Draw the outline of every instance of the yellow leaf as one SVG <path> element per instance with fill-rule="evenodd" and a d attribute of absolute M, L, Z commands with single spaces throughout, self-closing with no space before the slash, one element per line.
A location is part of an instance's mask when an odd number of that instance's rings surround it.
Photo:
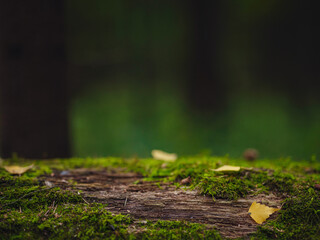
<path fill-rule="evenodd" d="M 249 211 L 250 216 L 253 218 L 256 223 L 261 224 L 272 214 L 281 209 L 276 208 L 272 208 L 267 206 L 266 205 L 257 203 L 254 201 L 250 207 L 248 213 Z"/>
<path fill-rule="evenodd" d="M 219 172 L 230 171 L 239 171 L 240 169 L 240 167 L 239 166 L 235 166 L 225 165 L 217 169 L 213 169 L 213 171 Z"/>
<path fill-rule="evenodd" d="M 20 175 L 31 169 L 34 165 L 34 164 L 31 165 L 26 167 L 16 166 L 4 166 L 4 169 L 10 173 L 12 174 L 16 174 Z"/>
<path fill-rule="evenodd" d="M 175 161 L 177 158 L 177 154 L 173 153 L 167 153 L 163 151 L 159 150 L 152 150 L 152 152 L 151 153 L 154 159 L 166 161 L 171 162 Z"/>

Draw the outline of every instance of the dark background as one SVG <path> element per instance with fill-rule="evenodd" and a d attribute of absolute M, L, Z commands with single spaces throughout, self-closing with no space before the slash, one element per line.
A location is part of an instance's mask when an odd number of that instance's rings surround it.
<path fill-rule="evenodd" d="M 10 157 L 14 153 L 27 158 L 44 158 L 78 156 L 149 156 L 151 150 L 157 148 L 182 155 L 205 154 L 240 156 L 245 148 L 251 147 L 259 150 L 261 157 L 280 157 L 291 156 L 296 159 L 306 159 L 320 152 L 320 107 L 319 4 L 315 1 L 270 0 L 266 1 L 246 0 L 239 1 L 227 0 L 212 1 L 196 0 L 164 0 L 160 1 L 138 0 L 67 0 L 27 0 L 0 1 L 0 24 L 1 136 L 1 157 Z"/>

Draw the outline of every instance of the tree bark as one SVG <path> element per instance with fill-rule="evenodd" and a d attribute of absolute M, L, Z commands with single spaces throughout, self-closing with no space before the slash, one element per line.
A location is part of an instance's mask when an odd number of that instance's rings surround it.
<path fill-rule="evenodd" d="M 81 190 L 82 196 L 88 203 L 97 202 L 105 204 L 106 209 L 114 213 L 128 214 L 137 221 L 145 220 L 145 219 L 153 221 L 162 220 L 178 220 L 206 224 L 207 228 L 216 228 L 223 237 L 234 238 L 243 237 L 256 231 L 258 226 L 248 214 L 249 208 L 253 201 L 257 201 L 272 207 L 279 207 L 282 199 L 272 194 L 266 195 L 262 194 L 250 196 L 244 199 L 240 199 L 236 201 L 231 201 L 220 199 L 213 200 L 212 197 L 201 195 L 195 190 L 182 189 L 178 189 L 173 185 L 169 183 L 141 181 L 142 176 L 135 173 L 125 173 L 114 170 L 110 171 L 103 170 L 83 169 L 76 169 L 63 174 L 56 172 L 50 176 L 43 176 L 42 180 L 51 182 L 55 185 L 67 190 L 76 191 Z M 277 216 L 277 212 L 269 218 L 273 219 Z M 69 184 L 77 181 L 76 185 Z"/>
<path fill-rule="evenodd" d="M 67 62 L 66 57 L 66 44 L 64 10 L 64 0 L 35 0 L 31 1 L 17 0 L 0 1 L 0 30 L 1 38 L 0 42 L 1 100 L 1 143 L 2 157 L 9 157 L 14 153 L 26 158 L 44 158 L 69 157 L 68 115 L 68 107 L 66 73 Z"/>

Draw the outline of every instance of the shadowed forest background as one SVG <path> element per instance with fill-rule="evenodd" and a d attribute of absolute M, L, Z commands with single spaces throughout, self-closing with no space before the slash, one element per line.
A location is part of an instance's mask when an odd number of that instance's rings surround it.
<path fill-rule="evenodd" d="M 1 101 L 1 156 L 10 157 L 14 153 L 27 158 L 85 156 L 149 156 L 151 150 L 156 148 L 182 155 L 202 154 L 227 155 L 238 158 L 247 147 L 258 149 L 261 157 L 282 157 L 290 156 L 296 159 L 309 159 L 313 154 L 320 155 L 320 73 L 318 4 L 313 1 L 270 0 L 266 1 L 245 0 L 241 1 L 221 0 L 217 1 L 191 0 L 168 1 L 120 0 L 113 1 L 99 0 L 92 1 L 68 0 L 34 1 L 2 1 L 0 5 L 1 21 L 0 37 Z"/>

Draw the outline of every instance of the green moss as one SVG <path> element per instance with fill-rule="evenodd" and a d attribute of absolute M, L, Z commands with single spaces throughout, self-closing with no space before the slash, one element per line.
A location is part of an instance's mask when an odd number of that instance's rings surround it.
<path fill-rule="evenodd" d="M 61 159 L 41 161 L 31 161 L 14 159 L 4 161 L 4 165 L 11 164 L 27 165 L 34 162 L 36 167 L 21 176 L 12 176 L 3 169 L 0 169 L 0 236 L 4 239 L 63 239 L 67 238 L 94 239 L 106 238 L 113 239 L 221 239 L 220 235 L 214 230 L 207 230 L 204 225 L 185 222 L 167 221 L 150 222 L 136 225 L 130 217 L 121 215 L 112 215 L 100 204 L 86 204 L 80 195 L 57 188 L 49 188 L 41 183 L 37 177 L 58 170 L 64 170 L 76 168 L 121 169 L 121 171 L 135 172 L 143 175 L 145 180 L 154 181 L 161 187 L 161 181 L 171 182 L 180 188 L 179 182 L 190 175 L 192 181 L 189 187 L 217 199 L 221 198 L 231 200 L 261 193 L 274 193 L 285 199 L 277 218 L 273 220 L 268 220 L 266 224 L 260 226 L 258 231 L 250 236 L 253 239 L 318 239 L 320 219 L 320 192 L 314 188 L 315 183 L 320 183 L 320 163 L 314 160 L 308 161 L 294 162 L 289 159 L 274 160 L 261 160 L 253 162 L 249 162 L 239 159 L 230 159 L 226 157 L 196 157 L 180 158 L 176 161 L 163 164 L 164 162 L 151 159 L 91 158 L 83 159 Z M 254 168 L 251 170 L 242 170 L 238 172 L 220 173 L 211 170 L 226 164 Z M 131 230 L 136 228 L 136 232 Z"/>
<path fill-rule="evenodd" d="M 252 239 L 275 239 L 273 238 L 289 240 L 294 239 L 319 239 L 320 234 L 320 230 L 319 226 L 320 222 L 320 193 L 311 187 L 307 187 L 302 189 L 297 190 L 296 195 L 288 198 L 284 201 L 283 205 L 279 213 L 279 217 L 272 221 L 268 221 L 265 225 L 260 227 L 257 233 L 252 235 Z"/>
<path fill-rule="evenodd" d="M 0 180 L 0 186 L 1 190 L 0 197 L 0 202 L 1 206 L 10 206 L 10 208 L 29 209 L 29 208 L 36 209 L 40 207 L 51 205 L 54 201 L 56 204 L 65 203 L 78 203 L 83 201 L 81 197 L 77 195 L 67 191 L 63 191 L 58 188 L 49 188 L 46 186 L 41 186 L 36 180 L 32 179 L 14 178 L 7 177 L 2 177 Z"/>
<path fill-rule="evenodd" d="M 14 177 L 5 175 L 0 180 L 0 187 L 1 191 L 0 200 L 0 239 L 106 239 L 157 239 L 161 238 L 166 239 L 177 239 L 186 238 L 201 239 L 205 238 L 212 239 L 221 239 L 220 235 L 214 230 L 206 230 L 204 225 L 175 221 L 161 221 L 154 223 L 149 222 L 137 226 L 144 230 L 136 233 L 130 231 L 133 221 L 129 216 L 121 215 L 114 215 L 107 211 L 104 205 L 100 204 L 86 204 L 79 194 L 57 188 L 49 188 L 46 186 L 41 186 L 36 179 L 25 177 Z"/>
<path fill-rule="evenodd" d="M 67 239 L 78 238 L 82 239 L 103 238 L 107 237 L 111 239 L 120 238 L 125 238 L 129 235 L 127 231 L 127 227 L 132 221 L 128 216 L 118 215 L 114 216 L 106 210 L 104 209 L 102 205 L 94 204 L 90 206 L 82 203 L 77 204 L 61 204 L 49 206 L 42 206 L 42 210 L 38 209 L 30 208 L 21 211 L 16 209 L 7 209 L 1 211 L 0 224 L 0 235 L 5 239 L 37 239 L 41 238 L 56 239 Z"/>
<path fill-rule="evenodd" d="M 0 236 L 4 239 L 37 239 L 41 238 L 50 239 L 205 239 L 222 239 L 216 230 L 206 230 L 205 225 L 178 221 L 159 221 L 155 223 L 140 224 L 133 228 L 129 228 L 133 225 L 133 221 L 130 217 L 123 215 L 113 215 L 109 212 L 100 204 L 93 204 L 89 206 L 85 204 L 69 205 L 71 204 L 65 204 L 55 208 L 46 208 L 39 212 L 30 209 L 22 212 L 18 210 L 8 210 L 2 213 L 0 217 Z M 138 231 L 131 231 L 135 229 Z"/>
<path fill-rule="evenodd" d="M 91 204 L 89 205 L 82 203 L 77 204 L 64 202 L 45 204 L 41 201 L 38 202 L 32 206 L 28 205 L 28 208 L 15 206 L 8 207 L 0 210 L 0 233 L 1 239 L 97 239 L 184 239 L 188 238 L 197 239 L 221 239 L 220 235 L 214 230 L 207 230 L 204 225 L 177 221 L 160 221 L 153 223 L 139 224 L 139 228 L 143 229 L 142 231 L 132 232 L 129 227 L 133 224 L 133 220 L 129 216 L 121 215 L 114 215 L 107 211 L 102 204 Z"/>
<path fill-rule="evenodd" d="M 285 173 L 278 171 L 271 171 L 254 169 L 252 170 L 242 170 L 238 172 L 224 173 L 220 173 L 212 172 L 203 174 L 196 177 L 194 182 L 191 188 L 198 188 L 200 192 L 211 196 L 214 198 L 218 198 L 231 200 L 235 200 L 242 197 L 245 197 L 250 194 L 252 195 L 256 195 L 260 193 L 267 193 L 272 192 L 282 196 L 286 196 L 295 192 L 294 189 L 303 182 L 298 178 L 289 173 Z"/>
<path fill-rule="evenodd" d="M 139 239 L 210 239 L 219 240 L 223 238 L 219 234 L 215 229 L 210 230 L 206 229 L 204 225 L 200 224 L 192 223 L 181 221 L 158 221 L 155 223 L 148 222 L 139 226 L 144 230 L 136 236 Z"/>
<path fill-rule="evenodd" d="M 10 177 L 2 177 L 0 183 L 1 188 L 0 205 L 0 233 L 1 239 L 63 239 L 78 238 L 82 239 L 101 238 L 109 237 L 114 239 L 119 237 L 124 238 L 129 235 L 127 231 L 127 227 L 132 221 L 128 216 L 118 215 L 114 216 L 105 209 L 103 205 L 99 204 L 86 205 L 80 195 L 69 191 L 65 191 L 58 188 L 49 188 L 45 186 L 41 186 L 36 180 Z"/>
<path fill-rule="evenodd" d="M 222 176 L 215 176 L 207 174 L 205 174 L 200 180 L 199 184 L 194 185 L 199 188 L 201 193 L 209 195 L 213 197 L 214 198 L 219 198 L 233 200 L 243 197 L 249 194 L 250 190 L 250 185 L 246 184 L 246 182 L 236 176 L 230 176 L 226 177 Z"/>

